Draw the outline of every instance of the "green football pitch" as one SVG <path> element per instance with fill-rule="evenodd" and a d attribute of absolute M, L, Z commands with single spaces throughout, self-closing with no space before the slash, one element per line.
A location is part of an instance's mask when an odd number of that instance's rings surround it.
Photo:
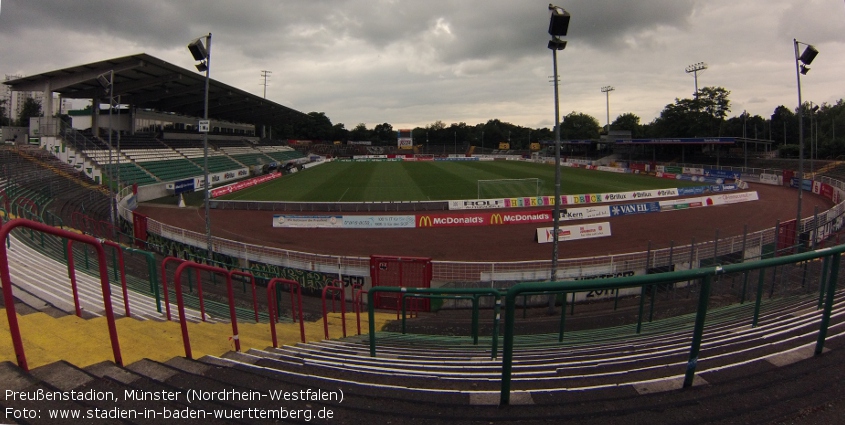
<path fill-rule="evenodd" d="M 553 165 L 518 161 L 427 161 L 423 162 L 332 162 L 314 167 L 250 188 L 217 198 L 225 200 L 322 202 L 360 202 L 476 199 L 479 195 L 478 180 L 512 180 L 501 184 L 493 184 L 494 190 L 482 189 L 482 198 L 518 197 L 554 194 L 555 171 Z M 563 167 L 561 171 L 561 194 L 603 193 L 694 186 L 702 183 L 657 178 L 650 176 L 627 174 Z M 530 182 L 515 182 L 514 179 L 537 179 Z"/>

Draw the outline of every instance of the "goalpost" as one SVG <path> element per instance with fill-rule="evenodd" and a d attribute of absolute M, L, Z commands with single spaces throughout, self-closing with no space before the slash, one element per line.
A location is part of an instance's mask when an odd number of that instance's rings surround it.
<path fill-rule="evenodd" d="M 542 193 L 543 180 L 536 178 L 523 178 L 519 179 L 477 180 L 477 199 L 502 198 L 520 197 L 533 196 L 538 196 Z"/>

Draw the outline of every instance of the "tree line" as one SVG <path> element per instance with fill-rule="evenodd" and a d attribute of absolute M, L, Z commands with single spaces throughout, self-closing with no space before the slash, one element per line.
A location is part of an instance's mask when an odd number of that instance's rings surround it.
<path fill-rule="evenodd" d="M 0 126 L 29 126 L 29 118 L 42 116 L 41 104 L 33 98 L 27 97 L 24 101 L 17 116 L 10 116 L 9 111 L 10 107 L 8 98 L 4 99 L 0 99 Z"/>
<path fill-rule="evenodd" d="M 692 98 L 677 99 L 666 106 L 652 122 L 643 124 L 640 117 L 632 113 L 621 113 L 610 125 L 610 130 L 629 131 L 633 138 L 743 137 L 773 141 L 775 146 L 790 155 L 797 155 L 799 135 L 798 108 L 789 108 L 783 105 L 777 106 L 769 117 L 744 113 L 728 117 L 731 110 L 730 91 L 722 87 L 704 87 Z M 498 148 L 500 142 L 509 142 L 511 149 L 528 149 L 531 143 L 554 140 L 554 129 L 525 127 L 491 118 L 488 122 L 471 125 L 463 122 L 447 124 L 440 120 L 428 125 L 412 129 L 412 136 L 416 144 L 471 146 L 486 148 Z M 343 123 L 333 124 L 325 112 L 309 112 L 309 119 L 290 122 L 282 127 L 273 128 L 277 138 L 305 139 L 331 141 L 369 141 L 376 145 L 395 145 L 397 141 L 396 129 L 389 123 L 376 124 L 372 129 L 361 123 L 348 130 Z M 821 159 L 834 159 L 845 155 L 845 100 L 841 99 L 832 104 L 826 103 L 819 105 L 808 102 L 802 105 L 805 149 Z M 573 140 L 598 139 L 609 130 L 591 115 L 574 111 L 561 118 L 561 140 Z M 29 97 L 23 104 L 17 119 L 9 119 L 7 99 L 0 99 L 0 125 L 28 125 L 29 118 L 41 116 L 41 104 Z"/>
<path fill-rule="evenodd" d="M 610 125 L 611 130 L 629 131 L 634 138 L 746 137 L 751 139 L 772 140 L 776 148 L 788 151 L 797 151 L 799 127 L 797 108 L 789 108 L 783 105 L 777 106 L 769 117 L 749 114 L 743 111 L 731 117 L 730 91 L 722 87 L 703 87 L 694 97 L 678 99 L 664 107 L 659 116 L 649 123 L 641 123 L 641 118 L 633 113 L 621 113 Z M 509 142 L 511 149 L 528 149 L 530 143 L 554 140 L 553 129 L 524 127 L 496 119 L 491 119 L 486 122 L 472 125 L 462 122 L 447 125 L 442 121 L 411 129 L 415 144 L 474 146 L 497 149 L 500 142 Z M 833 104 L 825 103 L 818 105 L 808 102 L 803 105 L 805 149 L 809 152 L 809 143 L 813 141 L 818 158 L 834 158 L 845 154 L 845 102 L 841 99 Z M 342 123 L 333 124 L 324 112 L 310 112 L 310 122 L 294 123 L 276 132 L 295 138 L 335 141 L 369 141 L 377 145 L 391 145 L 397 142 L 396 129 L 389 123 L 376 124 L 372 129 L 361 123 L 348 130 Z M 574 111 L 561 118 L 561 140 L 598 139 L 608 131 L 596 118 L 588 114 Z"/>

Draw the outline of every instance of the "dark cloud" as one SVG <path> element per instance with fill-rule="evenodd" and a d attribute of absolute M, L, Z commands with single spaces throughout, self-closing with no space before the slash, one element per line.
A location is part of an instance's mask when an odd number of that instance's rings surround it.
<path fill-rule="evenodd" d="M 260 91 L 259 70 L 273 70 L 268 96 L 298 109 L 324 111 L 334 120 L 351 126 L 359 122 L 429 123 L 434 121 L 459 122 L 487 114 L 505 114 L 534 121 L 518 124 L 537 125 L 549 122 L 551 60 L 548 48 L 548 0 L 253 0 L 245 2 L 226 0 L 85 0 L 18 0 L 5 2 L 0 19 L 0 73 L 35 73 L 144 51 L 187 68 L 193 64 L 184 47 L 190 39 L 212 31 L 214 35 L 214 78 L 256 93 Z M 693 91 L 691 78 L 682 71 L 687 64 L 707 61 L 711 68 L 701 77 L 704 85 L 721 85 L 731 90 L 735 106 L 760 114 L 794 97 L 794 68 L 790 68 L 791 38 L 816 44 L 821 51 L 811 82 L 838 88 L 807 87 L 807 96 L 839 96 L 837 69 L 841 59 L 845 6 L 827 1 L 737 0 L 569 0 L 559 3 L 572 15 L 567 48 L 560 56 L 562 111 L 577 110 L 604 117 L 604 98 L 598 88 L 609 84 L 617 87 L 611 98 L 612 111 L 640 113 L 646 123 L 676 97 L 688 97 Z M 491 118 L 509 119 L 506 115 L 487 116 Z"/>

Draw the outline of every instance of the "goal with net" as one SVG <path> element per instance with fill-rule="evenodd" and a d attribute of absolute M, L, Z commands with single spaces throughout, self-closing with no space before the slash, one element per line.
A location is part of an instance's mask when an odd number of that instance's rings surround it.
<path fill-rule="evenodd" d="M 504 179 L 482 180 L 477 180 L 477 198 L 481 199 L 538 196 L 542 193 L 543 180 L 536 178 L 523 178 L 521 179 Z"/>

